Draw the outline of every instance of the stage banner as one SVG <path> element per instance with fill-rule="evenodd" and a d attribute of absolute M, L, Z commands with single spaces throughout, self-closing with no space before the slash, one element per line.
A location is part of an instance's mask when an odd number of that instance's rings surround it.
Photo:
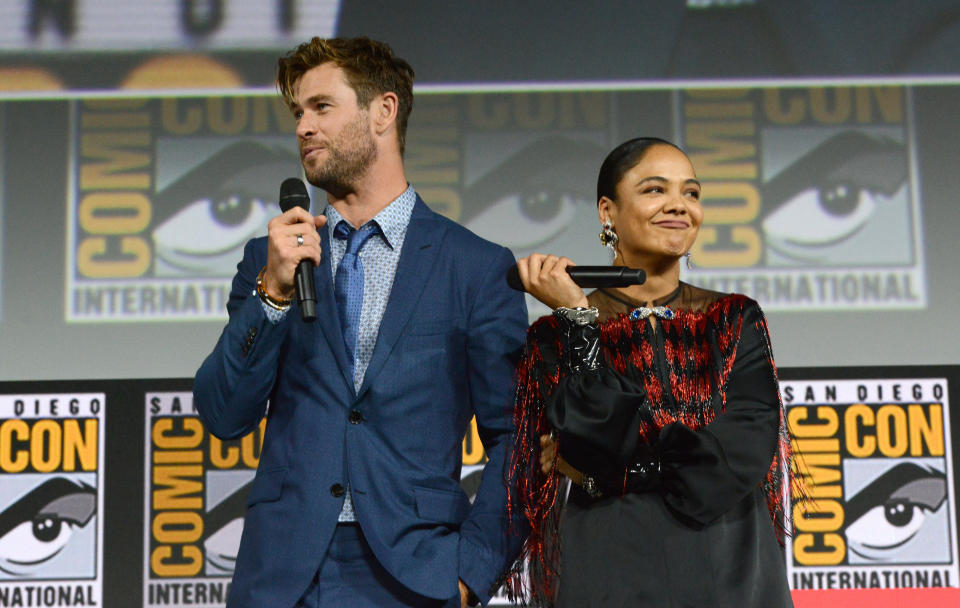
<path fill-rule="evenodd" d="M 206 431 L 193 408 L 189 379 L 159 380 L 20 382 L 0 384 L 0 606 L 225 606 L 242 528 L 245 497 L 258 463 L 266 423 L 242 439 L 221 442 Z M 795 368 L 781 370 L 781 392 L 805 490 L 786 496 L 796 527 L 784 546 L 788 577 L 798 608 L 937 606 L 959 599 L 956 456 L 950 404 L 957 400 L 960 366 L 933 367 Z M 462 489 L 473 500 L 487 460 L 473 422 L 463 442 Z M 510 605 L 499 593 L 491 605 Z"/>
<path fill-rule="evenodd" d="M 225 606 L 241 537 L 246 498 L 258 465 L 266 423 L 265 418 L 256 430 L 238 440 L 220 441 L 206 430 L 194 409 L 191 392 L 145 392 L 145 434 L 143 531 L 144 535 L 143 578 L 143 606 L 192 606 L 207 608 Z"/>
<path fill-rule="evenodd" d="M 792 510 L 794 533 L 786 542 L 786 561 L 790 585 L 793 590 L 905 589 L 910 588 L 957 588 L 960 584 L 955 484 L 956 457 L 952 448 L 950 399 L 956 396 L 957 368 L 893 368 L 803 371 L 801 379 L 786 373 L 781 387 L 793 448 L 799 456 L 799 471 L 804 482 L 802 492 L 795 488 L 788 498 Z M 906 590 L 898 596 L 909 597 Z"/>
<path fill-rule="evenodd" d="M 687 149 L 703 187 L 704 223 L 683 279 L 714 290 L 746 293 L 768 310 L 924 309 L 927 299 L 911 89 L 895 86 L 707 89 L 674 91 L 591 91 L 418 94 L 405 156 L 406 174 L 429 205 L 481 236 L 509 247 L 518 258 L 534 252 L 561 252 L 582 265 L 610 262 L 597 240 L 595 176 L 606 152 L 640 133 L 673 139 Z M 232 276 L 248 239 L 265 234 L 267 221 L 277 214 L 277 189 L 283 177 L 300 175 L 292 115 L 278 96 L 71 100 L 71 159 L 68 171 L 66 313 L 67 322 L 180 321 L 223 319 Z M 322 211 L 326 193 L 310 188 L 315 213 Z M 531 319 L 550 312 L 530 299 Z"/>
<path fill-rule="evenodd" d="M 101 606 L 103 593 L 104 549 L 104 452 L 106 401 L 103 393 L 46 392 L 0 394 L 0 606 Z"/>

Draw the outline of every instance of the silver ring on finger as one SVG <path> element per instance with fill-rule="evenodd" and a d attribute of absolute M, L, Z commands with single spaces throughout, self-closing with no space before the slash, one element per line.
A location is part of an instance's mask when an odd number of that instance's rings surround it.
<path fill-rule="evenodd" d="M 298 247 L 303 246 L 304 242 L 303 236 L 301 234 L 297 234 L 296 237 L 297 245 Z"/>

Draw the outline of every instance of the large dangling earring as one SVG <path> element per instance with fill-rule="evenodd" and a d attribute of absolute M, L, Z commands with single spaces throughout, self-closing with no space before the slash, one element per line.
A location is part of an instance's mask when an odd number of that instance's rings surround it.
<path fill-rule="evenodd" d="M 693 269 L 693 265 L 691 261 L 691 254 L 689 251 L 684 254 L 685 262 L 685 263 L 687 270 L 691 270 Z"/>
<path fill-rule="evenodd" d="M 610 249 L 615 258 L 616 254 L 616 248 L 619 238 L 617 234 L 613 229 L 612 221 L 611 223 L 609 219 L 602 223 L 602 230 L 599 234 L 599 238 L 603 246 Z"/>

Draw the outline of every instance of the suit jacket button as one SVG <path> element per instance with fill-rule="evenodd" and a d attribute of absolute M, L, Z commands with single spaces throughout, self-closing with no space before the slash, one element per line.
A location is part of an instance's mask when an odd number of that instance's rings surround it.
<path fill-rule="evenodd" d="M 362 414 L 359 410 L 353 409 L 350 413 L 348 419 L 351 424 L 359 424 L 365 420 Z"/>
<path fill-rule="evenodd" d="M 331 495 L 338 498 L 343 496 L 345 492 L 344 488 L 340 483 L 335 483 L 330 487 L 330 491 Z"/>

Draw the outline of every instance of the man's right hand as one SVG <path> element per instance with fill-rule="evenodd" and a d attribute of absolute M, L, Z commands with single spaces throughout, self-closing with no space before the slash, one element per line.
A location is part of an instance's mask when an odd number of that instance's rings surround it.
<path fill-rule="evenodd" d="M 297 266 L 304 259 L 311 259 L 315 265 L 320 263 L 322 255 L 318 229 L 326 224 L 327 219 L 324 215 L 313 216 L 301 207 L 294 207 L 268 222 L 268 253 L 266 269 L 263 278 L 263 287 L 271 297 L 282 299 L 292 299 L 295 293 L 294 277 Z M 302 245 L 298 244 L 298 234 L 302 239 Z"/>

